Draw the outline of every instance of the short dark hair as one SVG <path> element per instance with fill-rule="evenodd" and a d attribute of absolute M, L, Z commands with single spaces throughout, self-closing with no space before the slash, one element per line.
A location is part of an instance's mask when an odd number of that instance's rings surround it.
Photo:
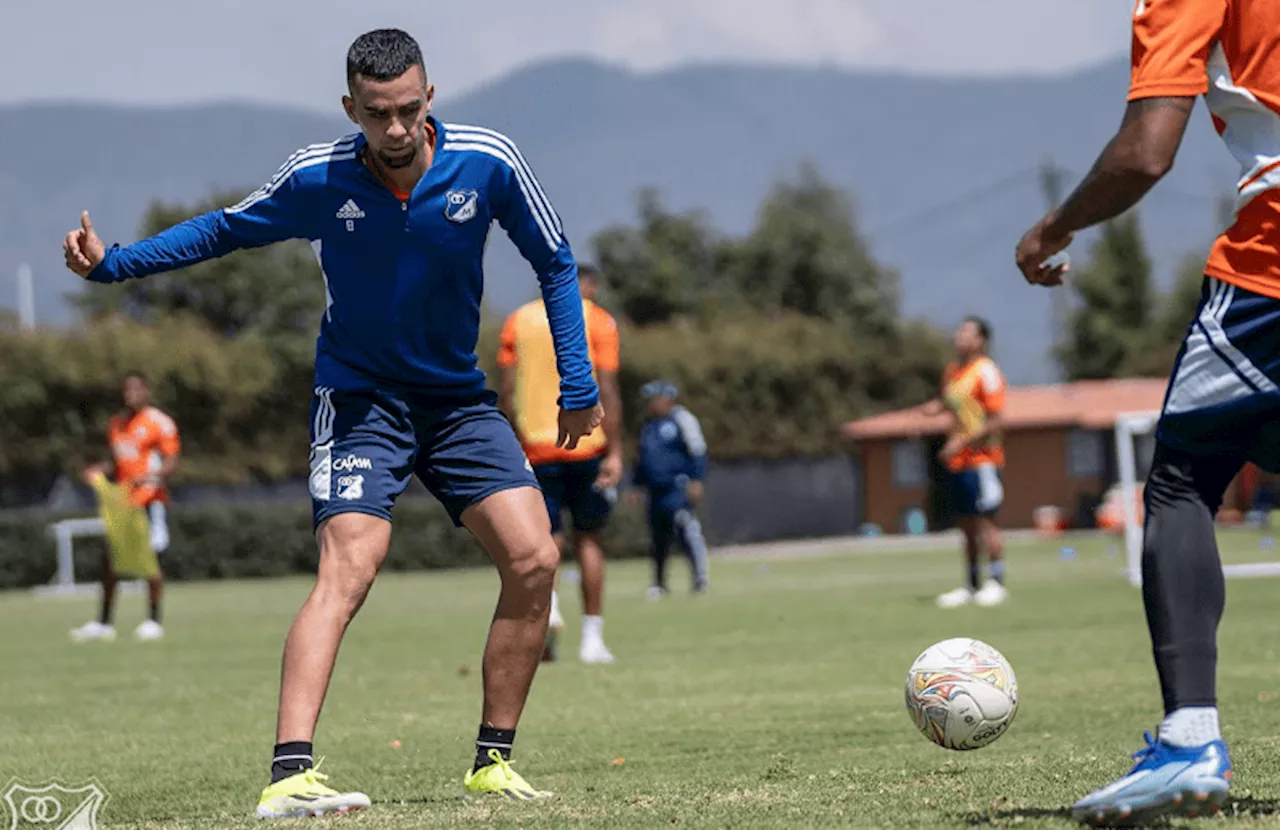
<path fill-rule="evenodd" d="M 578 272 L 579 278 L 588 278 L 599 281 L 601 275 L 599 270 L 593 265 L 585 263 L 578 263 Z"/>
<path fill-rule="evenodd" d="M 987 320 L 981 317 L 974 315 L 970 315 L 964 318 L 964 322 L 972 324 L 976 327 L 980 335 L 984 341 L 989 343 L 991 339 L 991 327 Z"/>
<path fill-rule="evenodd" d="M 399 77 L 416 65 L 422 67 L 425 75 L 425 64 L 420 47 L 413 37 L 399 29 L 377 29 L 361 35 L 350 46 L 347 56 L 347 79 L 350 87 L 357 75 L 376 81 L 388 81 Z"/>
<path fill-rule="evenodd" d="M 148 380 L 145 374 L 138 370 L 130 370 L 123 374 L 120 381 L 121 385 L 131 379 L 135 379 L 140 381 L 145 385 L 149 385 Z"/>

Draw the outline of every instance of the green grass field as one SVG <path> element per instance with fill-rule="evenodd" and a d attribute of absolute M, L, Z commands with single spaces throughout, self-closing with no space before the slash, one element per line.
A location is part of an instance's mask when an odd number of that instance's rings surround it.
<path fill-rule="evenodd" d="M 1076 797 L 1121 773 L 1160 713 L 1139 593 L 1125 582 L 1114 541 L 1088 538 L 1072 561 L 1060 558 L 1058 544 L 1017 544 L 1010 550 L 1011 603 L 1000 609 L 935 610 L 931 598 L 960 578 L 957 552 L 872 552 L 824 557 L 733 558 L 713 561 L 713 592 L 700 600 L 678 593 L 658 604 L 643 599 L 647 573 L 639 562 L 611 568 L 606 637 L 621 662 L 611 667 L 583 667 L 571 659 L 542 669 L 517 740 L 516 761 L 535 785 L 559 793 L 549 804 L 464 804 L 458 797 L 480 714 L 478 661 L 497 578 L 485 571 L 394 576 L 381 581 L 346 638 L 316 746 L 336 786 L 369 792 L 373 810 L 320 822 L 357 828 L 498 827 L 1068 827 L 1065 809 Z M 281 638 L 310 584 L 301 580 L 175 585 L 169 594 L 166 641 L 140 645 L 126 636 L 142 617 L 142 595 L 121 596 L 117 643 L 72 645 L 65 632 L 91 616 L 93 603 L 0 595 L 0 780 L 83 782 L 94 777 L 111 796 L 99 817 L 103 828 L 247 828 L 271 758 Z M 1279 581 L 1232 580 L 1222 636 L 1220 701 L 1238 772 L 1227 814 L 1206 826 L 1280 826 L 1280 744 Z M 1021 711 L 1007 735 L 983 751 L 952 754 L 917 734 L 901 702 L 905 671 L 924 646 L 953 635 L 989 641 L 1011 658 L 1021 685 Z M 1249 534 L 1225 535 L 1231 562 L 1280 557 Z M 566 657 L 576 657 L 578 602 L 569 594 Z"/>

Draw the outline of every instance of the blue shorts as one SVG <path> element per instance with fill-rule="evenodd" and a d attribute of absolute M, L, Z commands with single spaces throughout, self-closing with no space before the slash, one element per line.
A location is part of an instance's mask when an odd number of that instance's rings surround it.
<path fill-rule="evenodd" d="M 953 504 L 956 514 L 963 517 L 994 517 L 1002 504 L 1004 493 L 999 469 L 990 463 L 959 471 L 953 471 L 951 479 Z"/>
<path fill-rule="evenodd" d="M 520 487 L 539 487 L 533 471 L 508 421 L 495 406 L 493 394 L 462 403 L 410 393 L 374 389 L 351 391 L 335 390 L 318 387 L 312 405 L 310 480 L 314 525 L 343 512 L 362 512 L 391 520 L 391 508 L 415 473 L 446 509 L 456 525 L 461 526 L 461 514 L 468 507 L 497 492 Z"/>
<path fill-rule="evenodd" d="M 616 489 L 604 493 L 595 487 L 601 464 L 600 458 L 578 461 L 536 465 L 534 471 L 543 492 L 545 502 L 550 516 L 553 534 L 563 530 L 562 513 L 567 509 L 570 514 L 574 530 L 581 532 L 593 532 L 601 530 L 607 522 L 616 500 Z"/>
<path fill-rule="evenodd" d="M 1191 324 L 1176 361 L 1157 428 L 1157 441 L 1193 456 L 1218 456 L 1253 462 L 1270 472 L 1280 472 L 1280 302 L 1207 276 L 1195 320 Z"/>

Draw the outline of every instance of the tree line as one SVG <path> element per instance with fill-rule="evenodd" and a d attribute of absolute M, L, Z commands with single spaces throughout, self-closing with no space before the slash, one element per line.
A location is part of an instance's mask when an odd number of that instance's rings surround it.
<path fill-rule="evenodd" d="M 653 190 L 639 193 L 635 221 L 602 230 L 583 246 L 604 272 L 604 303 L 622 322 L 625 425 L 633 436 L 644 411 L 637 392 L 646 380 L 660 376 L 674 380 L 703 422 L 712 451 L 721 460 L 816 456 L 841 451 L 836 429 L 843 421 L 931 398 L 948 354 L 947 335 L 929 324 L 902 316 L 899 274 L 875 259 L 849 198 L 806 165 L 767 194 L 752 229 L 741 237 L 719 233 L 702 212 L 669 210 Z M 0 317 L 0 436 L 0 504 L 38 501 L 57 477 L 103 455 L 105 422 L 118 405 L 117 381 L 124 371 L 141 369 L 151 378 L 158 403 L 178 419 L 185 442 L 182 481 L 225 484 L 280 481 L 305 475 L 315 336 L 325 300 L 320 270 L 306 243 L 289 243 L 237 253 L 180 271 L 113 286 L 89 285 L 74 298 L 83 322 L 72 329 L 20 332 L 12 319 Z M 1055 355 L 1064 380 L 1166 375 L 1200 297 L 1203 255 L 1189 254 L 1168 291 L 1157 291 L 1139 217 L 1131 213 L 1105 225 L 1068 283 L 1072 306 L 1056 337 Z M 217 193 L 195 205 L 152 204 L 140 230 L 148 236 L 190 216 L 234 202 L 235 194 Z M 487 311 L 478 352 L 492 378 L 501 318 Z"/>
<path fill-rule="evenodd" d="M 652 190 L 639 194 L 635 221 L 604 229 L 582 246 L 605 275 L 602 303 L 621 319 L 623 350 L 622 382 L 628 429 L 634 434 L 642 411 L 637 389 L 655 375 L 674 379 L 703 422 L 712 451 L 721 460 L 825 455 L 841 450 L 836 428 L 851 418 L 923 400 L 932 395 L 947 354 L 947 337 L 930 325 L 902 317 L 899 275 L 875 259 L 848 197 L 806 165 L 769 192 L 750 231 L 739 238 L 719 233 L 701 213 L 671 211 Z M 150 377 L 157 403 L 177 418 L 185 441 L 181 481 L 226 484 L 276 481 L 305 475 L 315 336 L 325 300 L 319 267 L 305 242 L 248 250 L 179 271 L 112 286 L 87 285 L 74 299 L 83 321 L 74 328 L 26 333 L 0 318 L 0 369 L 9 380 L 0 391 L 0 502 L 30 501 L 57 477 L 103 455 L 105 422 L 118 405 L 117 381 L 124 371 L 141 370 Z M 139 231 L 147 236 L 191 216 L 235 202 L 234 194 L 216 193 L 196 205 L 152 204 Z M 501 317 L 486 311 L 479 349 L 483 366 L 492 369 Z"/>

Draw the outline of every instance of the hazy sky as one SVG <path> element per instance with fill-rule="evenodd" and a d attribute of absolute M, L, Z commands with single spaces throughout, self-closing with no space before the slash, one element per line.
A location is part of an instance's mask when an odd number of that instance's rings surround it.
<path fill-rule="evenodd" d="M 1132 0 L 641 0 L 221 0 L 199 3 L 180 0 L 63 0 L 59 2 L 6 1 L 5 34 L 0 49 L 0 103 L 56 97 L 158 104 L 232 98 L 330 108 L 343 88 L 343 55 L 352 38 L 368 28 L 400 25 L 422 42 L 432 76 L 445 100 L 530 60 L 563 55 L 589 55 L 644 70 L 709 60 L 759 60 L 883 67 L 940 74 L 1052 72 L 1093 63 L 1126 50 Z"/>

